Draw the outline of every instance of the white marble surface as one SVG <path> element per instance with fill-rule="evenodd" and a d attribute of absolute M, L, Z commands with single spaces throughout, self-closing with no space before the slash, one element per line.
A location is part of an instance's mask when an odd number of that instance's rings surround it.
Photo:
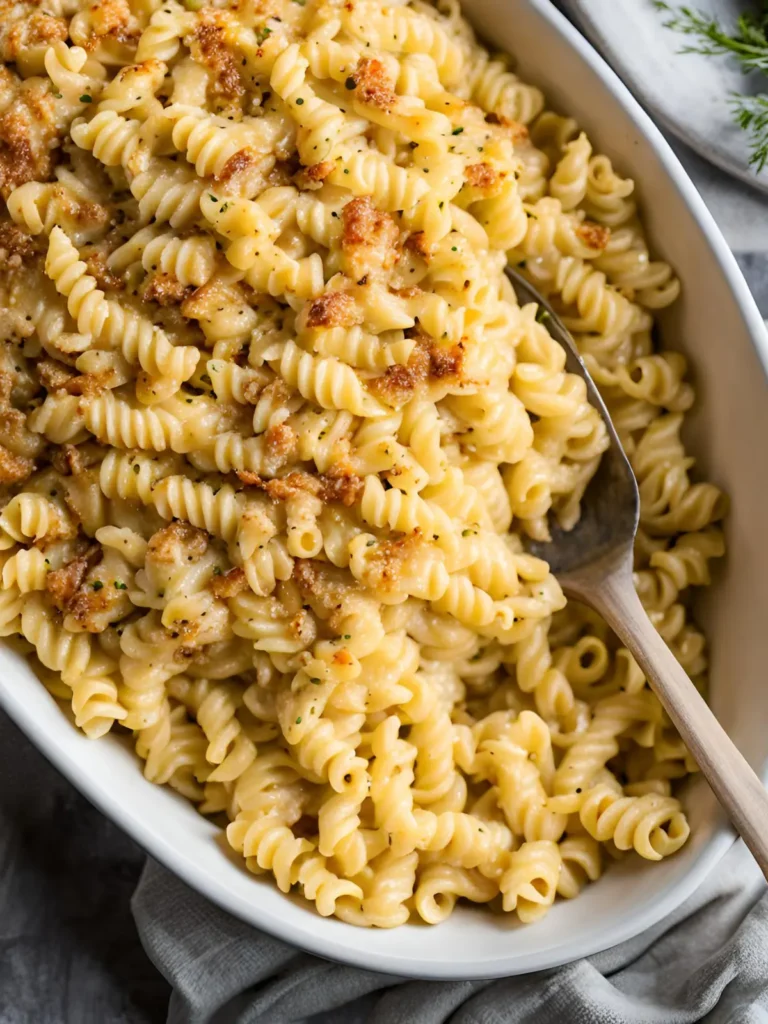
<path fill-rule="evenodd" d="M 730 177 L 717 167 L 707 162 L 684 144 L 668 136 L 672 145 L 711 211 L 731 248 L 737 253 L 763 254 L 768 256 L 768 197 L 740 181 Z M 760 294 L 761 283 L 756 282 L 756 293 Z"/>

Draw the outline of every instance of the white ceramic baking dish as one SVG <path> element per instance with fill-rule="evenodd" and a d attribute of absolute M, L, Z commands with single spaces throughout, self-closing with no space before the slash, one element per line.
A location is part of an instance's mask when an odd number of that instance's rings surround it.
<path fill-rule="evenodd" d="M 692 417 L 690 441 L 706 473 L 732 495 L 733 509 L 728 521 L 730 551 L 727 566 L 701 613 L 712 641 L 711 701 L 718 716 L 757 770 L 768 770 L 768 697 L 766 693 L 768 630 L 765 623 L 768 546 L 765 541 L 765 510 L 768 506 L 768 465 L 764 446 L 768 433 L 768 338 L 762 321 L 733 258 L 710 215 L 664 139 L 608 67 L 546 0 L 466 0 L 466 13 L 486 39 L 518 56 L 523 76 L 543 86 L 554 106 L 577 117 L 598 145 L 638 181 L 646 221 L 657 250 L 677 268 L 684 286 L 682 299 L 664 322 L 665 338 L 691 354 L 700 401 L 698 414 Z M 651 865 L 629 857 L 573 902 L 559 902 L 544 920 L 530 927 L 474 908 L 460 909 L 440 927 L 409 926 L 392 931 L 362 930 L 319 916 L 306 902 L 281 895 L 270 881 L 254 878 L 227 849 L 222 835 L 179 796 L 145 782 L 132 752 L 116 737 L 92 742 L 80 735 L 20 658 L 0 648 L 0 703 L 37 746 L 89 799 L 137 840 L 146 850 L 210 900 L 257 927 L 318 955 L 385 972 L 436 979 L 496 977 L 555 966 L 593 953 L 632 937 L 670 912 L 696 888 L 734 840 L 707 787 L 699 779 L 684 794 L 694 833 L 684 849 L 666 862 Z"/>

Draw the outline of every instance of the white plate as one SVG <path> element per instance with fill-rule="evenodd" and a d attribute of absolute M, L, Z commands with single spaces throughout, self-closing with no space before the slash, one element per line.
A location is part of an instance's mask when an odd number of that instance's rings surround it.
<path fill-rule="evenodd" d="M 768 168 L 758 174 L 750 164 L 751 148 L 748 135 L 735 124 L 729 99 L 733 93 L 753 94 L 768 91 L 765 75 L 756 73 L 745 77 L 736 60 L 728 57 L 681 53 L 682 47 L 696 43 L 695 39 L 663 27 L 669 16 L 658 11 L 650 0 L 563 0 L 563 6 L 570 10 L 584 30 L 639 100 L 670 132 L 716 166 L 763 192 L 768 192 Z M 723 26 L 730 29 L 746 7 L 742 0 L 697 0 L 694 8 L 719 19 Z"/>
<path fill-rule="evenodd" d="M 765 686 L 768 634 L 764 621 L 768 554 L 764 534 L 768 481 L 764 444 L 768 434 L 768 406 L 764 365 L 768 367 L 768 347 L 764 326 L 737 265 L 697 193 L 660 134 L 603 61 L 547 0 L 468 0 L 466 11 L 487 38 L 521 57 L 521 72 L 547 89 L 555 105 L 579 118 L 597 143 L 640 180 L 647 222 L 659 251 L 677 266 L 685 286 L 682 300 L 665 322 L 666 339 L 679 339 L 694 359 L 702 412 L 692 419 L 692 442 L 705 470 L 732 494 L 734 506 L 728 524 L 730 551 L 727 574 L 717 587 L 704 616 L 712 639 L 712 701 L 724 724 L 755 767 L 766 771 L 768 709 Z M 252 877 L 226 848 L 221 835 L 179 796 L 145 782 L 131 753 L 115 737 L 92 742 L 77 733 L 20 658 L 0 648 L 0 701 L 14 720 L 67 777 L 155 857 L 216 904 L 269 933 L 318 955 L 393 974 L 439 979 L 497 977 L 547 968 L 593 953 L 632 937 L 671 911 L 693 891 L 733 841 L 708 789 L 698 780 L 685 796 L 694 834 L 682 852 L 657 865 L 629 858 L 574 901 L 559 903 L 540 923 L 526 927 L 472 908 L 462 909 L 439 927 L 412 925 L 393 931 L 363 930 L 318 916 L 308 904 L 282 895 L 269 882 Z"/>

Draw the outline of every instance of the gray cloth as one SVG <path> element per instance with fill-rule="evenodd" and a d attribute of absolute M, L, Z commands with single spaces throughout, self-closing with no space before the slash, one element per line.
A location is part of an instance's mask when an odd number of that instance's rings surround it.
<path fill-rule="evenodd" d="M 616 948 L 555 970 L 490 982 L 442 982 L 410 981 L 328 962 L 300 952 L 245 925 L 211 905 L 154 862 L 148 861 L 133 900 L 133 911 L 146 952 L 174 988 L 167 1024 L 285 1024 L 304 1021 L 321 1011 L 327 1024 L 444 1024 L 685 1024 L 702 1021 L 712 1024 L 768 1024 L 768 894 L 758 868 L 742 844 L 738 842 L 689 902 L 654 928 Z M 356 1008 L 353 1002 L 366 994 L 368 998 Z"/>

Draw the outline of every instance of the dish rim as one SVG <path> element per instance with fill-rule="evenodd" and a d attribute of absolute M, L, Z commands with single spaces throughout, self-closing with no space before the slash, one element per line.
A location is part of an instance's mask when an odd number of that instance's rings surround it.
<path fill-rule="evenodd" d="M 628 940 L 652 926 L 675 909 L 694 892 L 736 839 L 722 812 L 715 821 L 711 838 L 700 850 L 683 879 L 670 881 L 651 903 L 584 943 L 575 957 L 565 943 L 560 951 L 548 950 L 515 955 L 514 965 L 503 953 L 484 965 L 458 963 L 454 960 L 435 962 L 411 961 L 395 953 L 370 953 L 363 943 L 358 947 L 342 944 L 321 930 L 297 932 L 294 926 L 271 912 L 256 904 L 243 904 L 217 875 L 208 874 L 183 849 L 178 851 L 164 835 L 143 823 L 139 806 L 108 801 L 105 791 L 93 776 L 81 772 L 63 749 L 51 744 L 47 729 L 24 704 L 19 693 L 0 687 L 0 705 L 54 767 L 103 813 L 135 840 L 144 850 L 202 896 L 240 920 L 288 944 L 325 959 L 400 977 L 433 980 L 478 980 L 512 976 L 556 967 L 603 951 Z M 613 70 L 581 33 L 547 0 L 524 0 L 587 64 L 623 108 L 644 141 L 653 148 L 683 202 L 699 226 L 736 301 L 742 319 L 768 379 L 768 332 L 733 254 L 694 185 L 660 131 Z M 768 756 L 759 773 L 764 784 L 768 784 Z"/>

